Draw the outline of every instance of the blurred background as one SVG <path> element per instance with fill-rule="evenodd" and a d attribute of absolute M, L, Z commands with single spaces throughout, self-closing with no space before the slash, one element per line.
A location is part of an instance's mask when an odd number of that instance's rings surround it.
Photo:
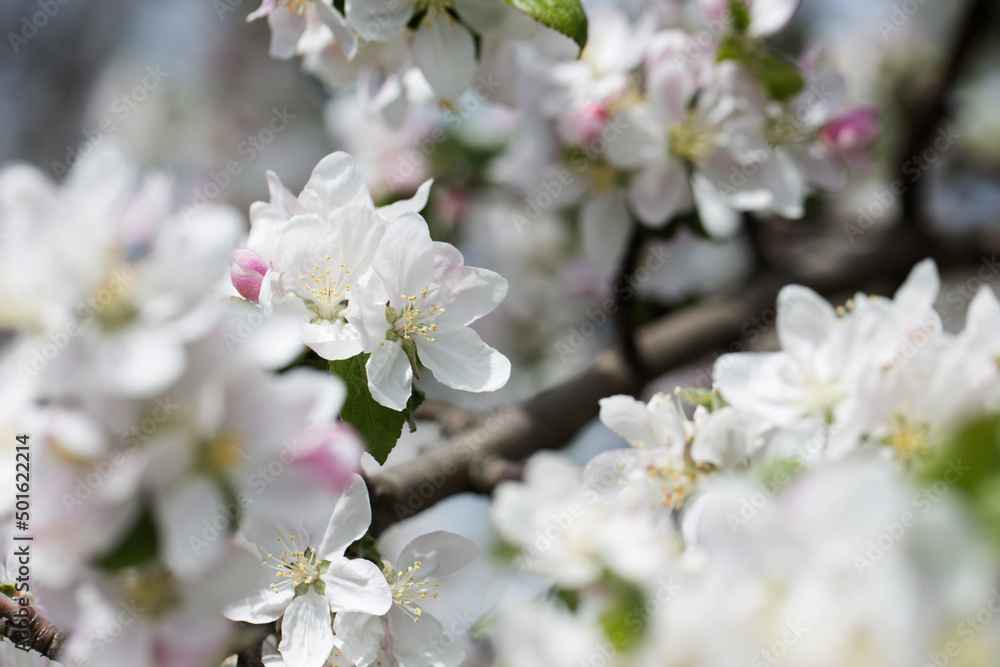
<path fill-rule="evenodd" d="M 177 207 L 227 203 L 245 212 L 252 201 L 268 198 L 264 172 L 273 170 L 297 193 L 320 158 L 336 149 L 354 154 L 375 196 L 384 202 L 410 195 L 425 178 L 436 178 L 427 218 L 436 237 L 457 244 L 469 264 L 497 270 L 510 280 L 511 292 L 502 307 L 479 324 L 484 338 L 511 358 L 515 366 L 508 388 L 489 396 L 430 393 L 460 408 L 408 436 L 411 445 L 433 442 L 443 430 L 462 427 L 465 410 L 478 413 L 524 400 L 578 373 L 615 337 L 614 324 L 599 309 L 611 295 L 614 268 L 598 265 L 584 254 L 573 220 L 561 210 L 546 210 L 523 229 L 511 223 L 528 200 L 526 194 L 491 177 L 519 120 L 518 109 L 500 101 L 477 99 L 475 105 L 411 107 L 398 127 L 363 109 L 350 89 L 334 96 L 294 60 L 273 60 L 268 55 L 269 31 L 265 21 L 245 22 L 257 0 L 88 0 L 6 0 L 0 7 L 3 43 L 0 47 L 0 164 L 26 160 L 57 178 L 101 141 L 122 141 L 141 164 L 173 175 Z M 884 132 L 869 169 L 854 172 L 844 192 L 810 196 L 803 220 L 769 219 L 753 245 L 745 232 L 728 241 L 712 241 L 683 230 L 657 242 L 670 259 L 638 285 L 637 320 L 646 321 L 742 284 L 754 267 L 754 253 L 834 263 L 899 223 L 899 197 L 884 197 L 895 178 L 914 106 L 935 84 L 950 53 L 963 2 L 880 0 L 805 0 L 793 26 L 774 45 L 797 55 L 806 44 L 817 48 L 846 75 L 853 103 L 878 105 Z M 921 213 L 935 229 L 978 237 L 983 248 L 1000 247 L 1000 41 L 995 24 L 975 49 L 945 101 L 950 141 L 920 173 Z M 459 495 L 396 527 L 386 536 L 397 549 L 418 533 L 445 527 L 474 539 L 487 554 L 494 548 L 486 498 Z M 459 576 L 465 591 L 437 611 L 445 626 L 462 635 L 510 583 L 487 558 Z M 974 279 L 996 285 L 996 269 L 981 271 L 988 264 L 944 271 L 939 307 L 950 327 L 959 329 Z M 681 385 L 707 385 L 713 357 L 705 357 L 650 383 L 647 394 Z M 597 423 L 585 428 L 567 450 L 580 462 L 620 442 Z M 773 327 L 765 323 L 744 343 L 753 350 L 773 346 Z M 859 236 L 851 233 L 875 204 L 888 208 Z M 402 463 L 418 450 L 403 440 L 388 464 Z M 869 292 L 890 292 L 897 286 L 890 279 L 868 286 Z M 486 658 L 472 651 L 469 664 Z"/>

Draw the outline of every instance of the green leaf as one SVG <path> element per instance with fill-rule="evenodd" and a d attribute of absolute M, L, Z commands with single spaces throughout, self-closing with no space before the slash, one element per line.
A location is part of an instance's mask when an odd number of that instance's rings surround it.
<path fill-rule="evenodd" d="M 735 30 L 742 33 L 746 31 L 750 27 L 751 21 L 751 17 L 747 5 L 740 0 L 730 0 L 729 8 L 733 18 L 733 26 Z"/>
<path fill-rule="evenodd" d="M 414 385 L 404 413 L 405 418 L 411 433 L 417 431 L 417 426 L 413 416 L 415 412 L 425 400 L 426 396 L 423 392 Z"/>
<path fill-rule="evenodd" d="M 382 558 L 377 548 L 375 538 L 369 534 L 365 534 L 349 546 L 346 551 L 349 558 L 362 558 L 371 562 L 376 565 L 381 570 L 383 566 Z"/>
<path fill-rule="evenodd" d="M 381 405 L 372 396 L 369 390 L 365 365 L 370 355 L 365 353 L 346 360 L 329 362 L 330 372 L 344 379 L 347 389 L 347 398 L 341 412 L 341 418 L 355 427 L 365 441 L 368 451 L 382 465 L 397 443 L 406 419 L 404 412 L 396 411 Z"/>
<path fill-rule="evenodd" d="M 741 35 L 730 35 L 720 45 L 717 57 L 718 62 L 730 59 L 740 61 L 755 74 L 771 98 L 780 101 L 786 101 L 801 91 L 805 86 L 805 82 L 797 67 L 792 63 L 767 53 L 756 43 Z"/>
<path fill-rule="evenodd" d="M 776 57 L 763 53 L 757 53 L 756 58 L 751 64 L 751 68 L 758 76 L 772 98 L 779 101 L 786 101 L 804 89 L 805 82 L 797 67 L 793 64 Z"/>
<path fill-rule="evenodd" d="M 149 508 L 144 508 L 139 518 L 126 538 L 111 552 L 100 561 L 99 565 L 106 570 L 118 571 L 128 567 L 137 566 L 155 559 L 158 551 L 158 536 Z"/>
<path fill-rule="evenodd" d="M 948 476 L 953 479 L 959 488 L 974 494 L 982 487 L 989 486 L 1000 473 L 1000 415 L 973 421 L 962 428 L 933 461 L 929 462 L 923 477 L 926 484 L 931 484 Z"/>
<path fill-rule="evenodd" d="M 638 645 L 638 640 L 642 638 L 647 624 L 646 596 L 636 585 L 607 571 L 604 582 L 614 596 L 614 603 L 601 614 L 599 621 L 606 636 L 618 650 L 628 651 Z"/>
<path fill-rule="evenodd" d="M 555 30 L 573 39 L 581 50 L 585 47 L 588 37 L 588 22 L 586 14 L 579 0 L 507 0 L 508 4 L 546 26 Z"/>

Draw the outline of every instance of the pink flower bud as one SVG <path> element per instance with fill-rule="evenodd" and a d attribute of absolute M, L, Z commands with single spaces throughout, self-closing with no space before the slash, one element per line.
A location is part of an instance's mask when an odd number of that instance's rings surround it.
<path fill-rule="evenodd" d="M 589 142 L 599 137 L 610 115 L 604 106 L 596 102 L 588 102 L 579 107 L 573 109 L 563 120 L 565 134 L 570 143 L 581 144 Z"/>
<path fill-rule="evenodd" d="M 873 107 L 858 107 L 847 112 L 829 123 L 822 129 L 821 134 L 823 141 L 837 150 L 850 162 L 856 162 L 863 163 L 867 162 L 867 152 L 881 134 L 881 125 L 879 111 Z"/>
<path fill-rule="evenodd" d="M 231 253 L 231 277 L 233 284 L 241 296 L 254 303 L 258 302 L 263 279 L 268 269 L 268 265 L 258 253 L 248 248 L 238 248 Z"/>

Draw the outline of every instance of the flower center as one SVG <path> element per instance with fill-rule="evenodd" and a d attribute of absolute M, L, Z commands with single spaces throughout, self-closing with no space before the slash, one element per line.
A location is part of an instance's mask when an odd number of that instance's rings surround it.
<path fill-rule="evenodd" d="M 287 6 L 289 12 L 296 13 L 300 15 L 304 13 L 306 4 L 309 0 L 277 0 L 277 5 L 281 5 L 283 1 Z"/>
<path fill-rule="evenodd" d="M 696 165 L 704 165 L 715 152 L 718 146 L 719 134 L 714 128 L 703 125 L 695 111 L 691 110 L 685 120 L 671 126 L 668 132 L 669 151 L 675 156 Z"/>
<path fill-rule="evenodd" d="M 417 6 L 417 11 L 423 10 L 426 12 L 423 19 L 424 24 L 429 26 L 431 20 L 435 20 L 443 15 L 446 16 L 453 22 L 453 18 L 448 13 L 449 10 L 454 11 L 455 7 L 451 0 L 411 0 L 409 1 Z"/>
<path fill-rule="evenodd" d="M 427 304 L 428 289 L 424 287 L 419 295 L 401 295 L 403 306 L 397 310 L 387 305 L 386 314 L 387 321 L 393 326 L 391 333 L 396 337 L 386 336 L 397 341 L 400 337 L 405 340 L 412 340 L 412 335 L 419 335 L 432 344 L 436 341 L 432 335 L 436 330 L 437 326 L 433 321 L 437 316 L 446 313 L 445 308 L 438 307 L 434 302 Z"/>
<path fill-rule="evenodd" d="M 162 565 L 158 564 L 149 567 L 139 568 L 128 568 L 122 572 L 122 581 L 125 597 L 131 601 L 136 607 L 154 616 L 158 616 L 169 610 L 178 604 L 180 600 L 175 579 Z"/>
<path fill-rule="evenodd" d="M 914 463 L 922 460 L 940 441 L 940 437 L 934 425 L 925 421 L 914 421 L 901 414 L 896 414 L 890 432 L 882 438 L 881 443 L 892 448 L 905 463 Z"/>
<path fill-rule="evenodd" d="M 324 264 L 322 269 L 319 263 L 314 264 L 308 277 L 299 273 L 297 277 L 300 282 L 300 289 L 295 292 L 308 302 L 308 306 L 319 318 L 331 320 L 336 319 L 346 306 L 346 301 L 350 291 L 350 278 L 351 270 L 342 261 L 338 264 L 330 263 L 331 257 L 328 253 L 322 261 L 331 264 Z"/>
<path fill-rule="evenodd" d="M 320 561 L 314 549 L 309 546 L 301 551 L 296 551 L 294 544 L 296 538 L 293 534 L 289 539 L 288 549 L 281 537 L 276 538 L 283 549 L 278 556 L 268 553 L 263 565 L 275 571 L 276 582 L 270 583 L 270 588 L 277 593 L 290 586 L 294 588 L 298 595 L 305 594 L 311 586 L 320 594 L 325 594 L 325 582 L 319 577 L 329 569 L 330 561 Z"/>
<path fill-rule="evenodd" d="M 429 579 L 416 580 L 416 573 L 420 570 L 422 562 L 416 561 L 404 571 L 395 569 L 387 562 L 383 561 L 384 565 L 383 570 L 391 589 L 393 602 L 417 623 L 423 612 L 418 605 L 418 601 L 425 599 L 429 596 L 437 599 L 438 593 L 434 590 L 439 587 L 440 583 L 429 584 Z"/>

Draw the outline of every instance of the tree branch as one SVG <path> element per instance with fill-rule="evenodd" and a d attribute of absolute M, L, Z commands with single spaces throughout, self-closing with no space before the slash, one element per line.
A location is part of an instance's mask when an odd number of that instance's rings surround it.
<path fill-rule="evenodd" d="M 18 601 L 0 593 L 0 634 L 20 647 L 28 646 L 42 655 L 54 660 L 58 659 L 65 640 L 65 634 L 52 623 L 39 614 L 33 606 L 21 606 Z"/>
<path fill-rule="evenodd" d="M 953 41 L 950 55 L 940 75 L 929 93 L 921 111 L 915 114 L 916 120 L 911 127 L 897 163 L 897 173 L 905 173 L 903 168 L 935 139 L 940 124 L 948 111 L 948 95 L 966 66 L 976 41 L 990 26 L 990 12 L 996 0 L 970 0 Z M 921 181 L 916 181 L 901 193 L 902 219 L 918 230 L 923 222 L 920 213 Z"/>
<path fill-rule="evenodd" d="M 612 287 L 616 309 L 615 320 L 618 336 L 623 358 L 631 372 L 639 379 L 646 378 L 647 372 L 638 350 L 635 337 L 634 294 L 615 288 L 621 284 L 627 284 L 635 273 L 637 260 L 643 245 L 643 234 L 639 224 L 632 220 L 632 230 L 622 258 L 619 270 Z"/>
<path fill-rule="evenodd" d="M 636 378 L 618 350 L 609 347 L 581 375 L 532 399 L 525 405 L 490 414 L 477 426 L 466 430 L 422 452 L 416 460 L 380 471 L 368 479 L 373 513 L 372 531 L 377 534 L 393 523 L 421 511 L 450 496 L 462 492 L 489 493 L 499 480 L 511 478 L 511 467 L 498 462 L 519 461 L 540 450 L 559 448 L 568 442 L 581 427 L 598 415 L 598 399 L 615 394 L 638 395 L 646 383 Z M 900 283 L 915 263 L 927 256 L 935 257 L 941 269 L 982 260 L 983 248 L 974 242 L 950 246 L 940 240 L 929 241 L 900 229 L 886 234 L 871 251 L 832 261 L 814 257 L 798 269 L 764 271 L 731 296 L 709 299 L 639 329 L 636 347 L 651 377 L 657 377 L 720 350 L 728 350 L 731 343 L 739 339 L 744 324 L 773 306 L 777 292 L 786 284 L 804 284 L 825 295 L 851 293 L 879 279 Z"/>

